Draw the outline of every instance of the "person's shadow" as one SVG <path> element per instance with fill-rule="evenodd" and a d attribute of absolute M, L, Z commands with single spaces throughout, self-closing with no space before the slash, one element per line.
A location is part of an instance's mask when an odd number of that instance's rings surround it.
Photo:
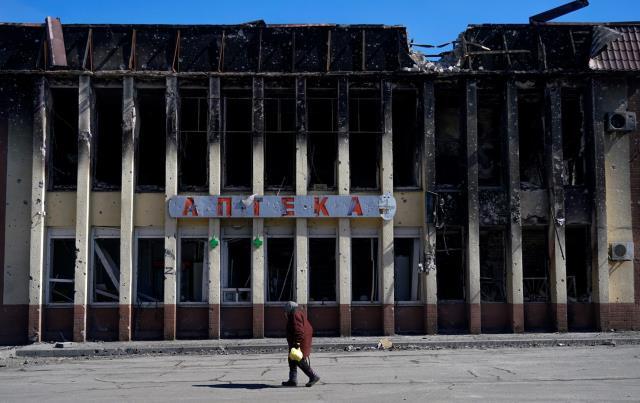
<path fill-rule="evenodd" d="M 272 388 L 280 388 L 280 386 L 258 383 L 219 383 L 221 384 L 198 385 L 192 385 L 195 387 L 203 387 L 225 389 L 243 389 L 254 390 Z"/>

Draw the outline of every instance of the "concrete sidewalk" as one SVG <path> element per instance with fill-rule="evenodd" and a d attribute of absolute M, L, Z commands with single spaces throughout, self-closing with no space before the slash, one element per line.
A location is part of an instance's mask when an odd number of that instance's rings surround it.
<path fill-rule="evenodd" d="M 74 343 L 41 343 L 16 347 L 12 353 L 19 357 L 87 357 L 96 356 L 184 354 L 238 354 L 282 352 L 286 350 L 286 341 L 282 338 L 266 338 L 260 339 L 183 340 L 168 341 L 98 342 Z M 541 333 L 507 334 L 403 336 L 395 336 L 387 337 L 393 344 L 393 349 L 441 349 L 474 348 L 528 347 L 618 345 L 640 344 L 640 332 L 608 332 L 604 333 Z M 333 338 L 321 337 L 314 338 L 314 351 L 357 351 L 378 349 L 380 341 L 386 337 L 338 337 Z"/>

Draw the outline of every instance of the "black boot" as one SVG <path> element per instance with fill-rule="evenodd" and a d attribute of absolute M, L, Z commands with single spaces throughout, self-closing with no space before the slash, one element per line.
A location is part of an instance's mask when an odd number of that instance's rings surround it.
<path fill-rule="evenodd" d="M 289 366 L 289 379 L 288 381 L 284 381 L 282 382 L 282 386 L 289 387 L 293 387 L 297 386 L 297 365 L 296 361 L 288 360 Z"/>
<path fill-rule="evenodd" d="M 310 387 L 317 383 L 320 379 L 320 378 L 313 370 L 310 366 L 310 363 L 308 357 L 307 358 L 303 358 L 298 364 L 298 365 L 301 369 L 309 378 L 309 382 L 304 386 L 309 387 Z"/>

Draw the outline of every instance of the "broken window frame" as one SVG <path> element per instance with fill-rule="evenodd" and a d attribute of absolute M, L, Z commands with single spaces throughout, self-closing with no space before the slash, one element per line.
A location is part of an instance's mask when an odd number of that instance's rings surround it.
<path fill-rule="evenodd" d="M 394 190 L 417 190 L 422 188 L 423 141 L 423 111 L 422 106 L 421 91 L 413 85 L 408 86 L 404 85 L 395 87 L 392 92 L 392 123 L 393 149 L 392 153 L 394 154 L 393 162 L 394 182 L 393 186 Z M 414 165 L 413 175 L 416 184 L 406 185 L 408 184 L 397 185 L 398 178 L 396 166 L 401 161 L 405 162 L 405 159 L 395 158 L 396 154 L 396 144 L 399 144 L 395 140 L 399 134 L 397 128 L 397 117 L 393 113 L 397 104 L 397 93 L 409 93 L 413 92 L 415 96 L 415 108 L 416 106 L 415 126 L 412 132 L 402 132 L 403 136 L 410 135 L 414 136 L 415 145 L 414 156 L 406 156 L 407 158 L 412 157 L 412 161 Z"/>
<path fill-rule="evenodd" d="M 379 191 L 381 188 L 382 142 L 382 137 L 384 133 L 384 124 L 383 101 L 380 86 L 381 82 L 375 82 L 374 88 L 362 86 L 355 84 L 349 87 L 349 154 L 350 176 L 349 180 L 351 192 L 372 191 Z M 353 156 L 362 150 L 354 149 L 354 138 L 370 136 L 371 141 L 375 141 L 376 160 L 375 177 L 375 186 L 354 186 L 354 160 Z M 361 130 L 361 124 L 352 122 L 352 113 L 356 113 L 359 123 L 361 119 L 360 110 L 362 101 L 378 101 L 379 115 L 378 130 L 369 131 L 367 130 Z M 353 94 L 361 91 L 365 93 L 370 92 L 375 96 L 354 96 Z M 358 112 L 353 112 L 354 103 L 357 103 Z"/>
<path fill-rule="evenodd" d="M 221 105 L 222 109 L 221 146 L 221 171 L 222 189 L 229 191 L 250 191 L 252 186 L 253 176 L 253 161 L 252 157 L 253 153 L 253 101 L 251 85 L 248 85 L 241 88 L 223 86 L 222 90 Z M 234 135 L 248 137 L 249 143 L 249 147 L 246 164 L 249 164 L 249 175 L 248 182 L 242 185 L 234 184 L 229 184 L 229 179 L 227 176 L 230 170 L 227 166 L 227 161 L 230 156 L 228 137 Z M 227 124 L 230 119 L 226 118 L 229 111 L 228 104 L 230 100 L 241 100 L 248 101 L 249 105 L 249 113 L 245 120 L 250 121 L 249 130 L 245 131 L 232 131 L 227 129 Z"/>
<path fill-rule="evenodd" d="M 121 191 L 121 181 L 122 157 L 123 150 L 122 146 L 123 132 L 122 120 L 123 96 L 123 88 L 120 86 L 94 85 L 95 103 L 95 132 L 92 141 L 92 179 L 91 187 L 93 191 Z M 101 116 L 100 112 L 101 108 L 101 92 L 109 92 L 112 91 L 119 91 L 119 98 L 120 102 L 118 110 L 117 119 L 118 125 L 120 129 L 117 133 L 101 133 Z M 105 164 L 104 160 L 114 165 L 110 167 L 118 173 L 118 178 L 115 184 L 99 181 L 97 175 L 99 163 Z M 120 145 L 118 155 L 110 155 L 99 158 L 102 154 L 101 153 L 100 143 L 103 136 L 107 136 L 110 142 L 116 142 Z"/>
<path fill-rule="evenodd" d="M 296 98 L 295 89 L 292 83 L 291 87 L 266 87 L 264 99 L 264 138 L 263 142 L 264 150 L 264 186 L 266 191 L 274 191 L 278 192 L 283 191 L 289 192 L 294 190 L 296 186 L 296 157 L 297 141 L 296 118 Z M 291 165 L 291 178 L 290 183 L 285 184 L 286 176 L 279 184 L 269 183 L 269 173 L 275 171 L 269 167 L 275 162 L 277 164 L 286 161 Z M 293 111 L 293 120 L 291 130 L 283 130 L 283 101 L 287 102 L 291 102 Z M 267 104 L 272 102 L 276 103 L 276 110 L 277 121 L 275 130 L 269 130 Z M 286 143 L 287 140 L 292 144 L 289 150 L 285 150 L 279 149 L 277 155 L 268 151 L 269 142 Z M 284 140 L 285 136 L 289 138 Z M 290 158 L 286 157 L 290 154 Z"/>
<path fill-rule="evenodd" d="M 339 255 L 338 251 L 339 247 L 339 240 L 333 230 L 331 234 L 309 234 L 308 239 L 308 282 L 307 286 L 308 290 L 308 305 L 333 305 L 337 304 L 338 296 L 339 273 L 338 264 Z M 334 300 L 312 300 L 311 289 L 311 283 L 312 279 L 311 275 L 312 271 L 311 258 L 311 239 L 333 239 L 335 248 L 334 253 L 334 293 Z"/>
<path fill-rule="evenodd" d="M 381 273 L 382 267 L 382 255 L 380 241 L 381 237 L 377 230 L 373 232 L 364 231 L 360 232 L 352 233 L 350 245 L 351 251 L 351 257 L 350 264 L 351 268 L 350 272 L 351 282 L 351 305 L 380 305 L 382 302 L 382 277 Z M 375 241 L 377 244 L 375 275 L 375 290 L 371 290 L 375 294 L 373 299 L 365 300 L 356 300 L 354 290 L 353 256 L 353 239 L 369 239 Z"/>
<path fill-rule="evenodd" d="M 502 189 L 506 186 L 507 178 L 506 172 L 507 162 L 507 146 L 505 141 L 507 137 L 506 128 L 506 99 L 505 86 L 501 83 L 486 83 L 487 85 L 483 88 L 479 88 L 477 94 L 477 143 L 478 153 L 477 157 L 478 165 L 478 186 L 482 189 Z M 480 164 L 484 161 L 495 165 L 492 169 L 494 173 L 490 178 L 486 179 L 482 177 L 482 172 L 483 168 Z M 490 131 L 486 133 L 483 130 L 482 119 L 484 111 L 489 111 L 487 118 L 489 123 Z M 487 154 L 482 148 L 484 144 L 498 148 L 492 158 L 491 153 Z M 490 107 L 484 105 L 487 104 L 485 97 L 497 103 L 489 103 Z M 494 116 L 491 114 L 497 114 L 497 122 L 493 121 Z M 496 91 L 501 91 L 497 94 L 496 95 Z"/>
<path fill-rule="evenodd" d="M 231 305 L 235 306 L 242 305 L 252 305 L 252 281 L 251 246 L 251 234 L 239 235 L 223 234 L 222 240 L 221 267 L 220 279 L 221 305 Z M 241 288 L 225 287 L 228 282 L 228 277 L 231 270 L 229 257 L 229 243 L 238 240 L 246 240 L 249 244 L 249 278 L 248 287 Z M 225 293 L 230 293 L 234 293 L 234 301 L 225 300 Z M 240 300 L 240 293 L 246 293 L 247 297 L 245 301 Z"/>
<path fill-rule="evenodd" d="M 437 230 L 436 237 L 436 263 L 437 269 L 436 273 L 442 272 L 443 268 L 438 262 L 438 253 L 440 252 L 449 253 L 446 251 L 460 251 L 461 262 L 460 269 L 462 274 L 460 277 L 462 283 L 460 287 L 462 298 L 447 299 L 440 297 L 443 295 L 440 291 L 443 287 L 443 282 L 438 279 L 437 283 L 438 291 L 438 304 L 443 303 L 462 303 L 466 302 L 467 298 L 466 281 L 467 249 L 465 233 L 465 229 L 461 226 L 453 226 L 449 227 L 445 225 L 441 230 Z M 446 249 L 438 249 L 437 239 L 449 234 L 454 234 L 460 237 L 460 248 L 457 248 L 446 246 Z"/>
<path fill-rule="evenodd" d="M 97 241 L 101 239 L 116 239 L 120 240 L 120 232 L 118 228 L 94 228 L 93 233 L 90 251 L 90 264 L 89 281 L 90 305 L 103 306 L 113 306 L 119 304 L 120 276 L 120 264 L 118 263 L 118 272 L 112 274 L 117 283 L 112 283 L 117 291 L 116 298 L 112 301 L 97 301 L 96 295 L 97 291 L 95 282 L 97 278 L 98 260 L 102 261 L 99 256 Z M 120 245 L 119 243 L 118 254 L 118 260 L 120 257 Z M 107 254 L 104 250 L 101 252 Z M 107 277 L 112 277 L 107 274 Z"/>
<path fill-rule="evenodd" d="M 51 97 L 50 95 L 51 111 L 50 115 L 51 121 L 49 128 L 46 155 L 47 153 L 46 182 L 48 191 L 76 191 L 77 187 L 78 153 L 78 130 L 79 109 L 76 110 L 77 113 L 71 122 L 65 122 L 72 127 L 74 131 L 74 138 L 69 142 L 75 146 L 75 161 L 72 165 L 73 172 L 70 174 L 74 179 L 72 183 L 65 185 L 56 184 L 54 172 L 56 168 L 55 164 L 56 136 L 55 130 L 56 116 L 55 102 L 53 93 L 59 90 L 75 90 L 76 94 L 74 101 L 77 108 L 79 96 L 78 93 L 79 90 L 77 86 L 61 86 L 52 86 L 50 89 Z"/>
<path fill-rule="evenodd" d="M 206 229 L 192 228 L 180 228 L 177 243 L 177 269 L 176 300 L 178 305 L 183 306 L 199 306 L 208 304 L 209 270 L 208 245 L 208 235 Z M 182 300 L 182 286 L 184 279 L 183 268 L 182 268 L 183 240 L 194 240 L 202 242 L 203 246 L 202 277 L 201 291 L 202 295 L 202 301 Z"/>
<path fill-rule="evenodd" d="M 590 169 L 588 156 L 589 152 L 588 138 L 586 99 L 586 90 L 582 87 L 563 87 L 560 94 L 561 110 L 562 152 L 563 160 L 562 164 L 563 174 L 563 187 L 580 188 L 586 187 L 589 181 Z M 576 162 L 580 163 L 581 167 L 575 169 L 574 176 L 570 175 L 569 162 L 567 153 L 568 135 L 566 128 L 568 126 L 576 127 L 580 134 L 577 158 Z M 579 110 L 578 125 L 570 125 L 567 120 L 571 119 L 565 108 L 565 103 L 576 102 Z M 570 182 L 571 177 L 577 177 L 581 174 L 581 178 L 576 178 L 574 182 Z"/>
<path fill-rule="evenodd" d="M 508 299 L 507 292 L 507 254 L 507 231 L 505 227 L 496 225 L 491 226 L 481 226 L 479 232 L 480 236 L 479 251 L 480 273 L 481 303 L 506 303 Z M 482 245 L 483 241 L 487 239 L 488 232 L 500 232 L 502 245 L 502 267 L 501 271 L 502 275 L 502 279 L 496 279 L 493 277 L 482 277 L 483 272 L 482 268 L 483 260 L 482 261 L 483 254 Z M 503 294 L 500 296 L 498 295 L 498 299 L 486 299 L 486 294 L 487 284 L 491 284 L 495 287 L 497 287 L 498 294 Z"/>
<path fill-rule="evenodd" d="M 165 191 L 166 181 L 166 143 L 167 139 L 166 126 L 166 89 L 164 85 L 156 84 L 148 84 L 136 83 L 137 91 L 136 95 L 137 99 L 136 115 L 138 132 L 135 155 L 135 171 L 136 193 L 161 193 Z M 159 184 L 140 184 L 140 176 L 142 173 L 143 160 L 140 156 L 144 153 L 149 153 L 148 149 L 145 150 L 143 146 L 147 143 L 151 143 L 151 138 L 155 139 L 154 143 L 162 143 L 155 158 L 162 158 L 162 163 L 157 167 L 161 172 L 163 179 Z M 153 93 L 161 94 L 162 104 L 162 108 L 157 108 L 162 111 L 161 116 L 155 116 L 155 119 L 161 120 L 159 127 L 162 127 L 162 135 L 156 134 L 148 134 L 148 136 L 144 136 L 145 132 L 143 129 L 145 124 L 144 105 L 143 101 L 145 93 Z"/>
<path fill-rule="evenodd" d="M 139 228 L 135 230 L 135 240 L 134 273 L 133 279 L 134 299 L 136 306 L 145 307 L 158 307 L 164 303 L 164 252 L 162 256 L 163 262 L 161 270 L 161 274 L 163 281 L 162 293 L 157 301 L 141 301 L 139 297 L 140 297 L 138 290 L 139 274 L 139 241 L 145 239 L 152 239 L 161 240 L 163 244 L 163 251 L 164 249 L 164 230 L 159 228 Z"/>
<path fill-rule="evenodd" d="M 54 283 L 61 283 L 72 284 L 75 291 L 75 258 L 74 261 L 74 278 L 70 279 L 66 278 L 62 279 L 56 279 L 52 278 L 54 269 L 53 264 L 53 242 L 56 240 L 72 240 L 74 252 L 75 253 L 75 229 L 59 228 L 48 228 L 47 233 L 46 279 L 45 302 L 47 306 L 72 306 L 74 303 L 73 291 L 69 302 L 52 302 L 51 293 L 55 286 Z"/>
<path fill-rule="evenodd" d="M 338 171 L 338 107 L 337 82 L 331 87 L 307 87 L 306 97 L 307 107 L 307 128 L 308 132 L 307 139 L 307 158 L 308 180 L 307 189 L 310 191 L 334 191 L 337 189 Z M 334 146 L 333 155 L 333 184 L 314 183 L 314 173 L 316 170 L 314 167 L 314 154 L 315 150 L 313 146 L 317 137 L 319 144 L 324 139 L 329 137 Z M 311 126 L 310 117 L 313 101 L 327 101 L 331 103 L 331 126 L 332 130 L 318 130 Z M 330 94 L 324 96 L 320 96 L 322 92 L 326 92 Z"/>
<path fill-rule="evenodd" d="M 270 305 L 281 305 L 291 300 L 296 301 L 296 280 L 297 272 L 296 268 L 297 264 L 296 237 L 295 233 L 288 231 L 288 229 L 275 229 L 271 228 L 265 234 L 264 250 L 265 262 L 265 276 L 264 280 L 265 288 L 265 304 Z M 269 263 L 269 239 L 292 239 L 292 254 L 289 273 L 285 278 L 281 292 L 282 295 L 286 287 L 284 285 L 287 281 L 291 281 L 291 291 L 293 295 L 289 298 L 283 295 L 279 298 L 283 298 L 285 299 L 274 300 L 270 300 L 269 285 L 270 270 Z"/>
<path fill-rule="evenodd" d="M 420 262 L 423 255 L 423 249 L 422 238 L 420 229 L 404 228 L 395 228 L 394 233 L 394 299 L 396 304 L 401 305 L 410 305 L 421 304 L 422 296 L 422 286 L 418 269 L 418 263 Z M 412 254 L 409 264 L 409 268 L 411 271 L 411 299 L 407 300 L 402 300 L 398 299 L 396 289 L 397 282 L 396 279 L 396 255 L 397 257 L 395 242 L 398 239 L 413 239 Z"/>
<path fill-rule="evenodd" d="M 180 87 L 180 102 L 179 109 L 180 117 L 179 121 L 180 127 L 178 131 L 178 188 L 179 192 L 208 192 L 209 184 L 209 163 L 208 140 L 208 96 L 207 89 L 203 87 Z M 192 159 L 185 153 L 184 144 L 189 136 L 191 137 L 200 136 L 204 137 L 205 149 L 204 147 L 205 161 L 205 183 L 201 185 L 190 185 L 184 183 L 183 164 Z M 183 130 L 183 125 L 185 121 L 182 115 L 185 100 L 196 100 L 198 107 L 196 122 L 197 130 Z M 201 112 L 207 115 L 204 121 L 204 127 L 200 127 L 202 117 Z M 202 96 L 186 95 L 184 93 L 195 93 L 202 92 Z"/>
<path fill-rule="evenodd" d="M 466 141 L 465 122 L 466 117 L 465 112 L 466 104 L 463 87 L 460 82 L 450 83 L 445 82 L 441 83 L 436 83 L 434 95 L 435 108 L 434 113 L 434 155 L 435 181 L 439 189 L 456 189 L 463 190 L 466 182 Z M 448 180 L 444 181 L 442 175 L 438 174 L 445 169 L 440 165 L 445 165 L 443 158 L 452 163 L 456 168 L 457 182 L 453 182 Z M 447 118 L 457 122 L 457 139 L 453 136 L 444 134 L 449 132 L 448 122 Z M 442 156 L 442 150 L 452 150 L 457 151 L 457 156 L 453 153 Z M 456 117 L 454 114 L 444 113 L 457 110 L 457 115 L 457 119 L 451 119 Z M 443 100 L 449 102 L 444 105 Z M 455 99 L 456 103 L 452 102 Z"/>
<path fill-rule="evenodd" d="M 518 168 L 520 173 L 520 188 L 523 190 L 535 190 L 546 189 L 547 185 L 547 179 L 545 161 L 546 142 L 547 144 L 545 125 L 547 124 L 545 114 L 545 98 L 543 89 L 536 87 L 531 90 L 518 89 L 518 125 L 519 147 L 519 155 L 520 163 Z M 532 133 L 528 131 L 529 125 L 524 125 L 529 121 L 522 118 L 527 115 L 521 113 L 524 104 L 535 105 L 535 111 L 532 107 L 528 110 L 527 114 L 535 115 L 539 121 L 539 131 L 531 136 L 526 135 Z M 528 161 L 524 157 L 528 153 L 537 153 L 531 159 L 537 160 L 528 167 L 522 163 Z M 531 98 L 535 97 L 537 102 L 525 102 L 524 99 L 527 95 Z M 536 174 L 539 183 L 524 180 L 527 178 L 533 178 Z M 535 171 L 535 174 L 528 175 L 524 171 L 528 168 Z M 531 142 L 524 139 L 535 136 L 536 139 Z M 526 147 L 530 144 L 538 147 Z"/>
<path fill-rule="evenodd" d="M 593 299 L 593 281 L 592 277 L 593 271 L 593 265 L 591 245 L 591 230 L 590 225 L 568 225 L 565 230 L 565 239 L 566 267 L 567 301 L 567 303 L 591 303 Z M 583 231 L 585 238 L 585 257 L 584 261 L 586 264 L 582 269 L 586 271 L 584 280 L 586 283 L 586 293 L 579 295 L 577 291 L 583 291 L 578 288 L 578 273 L 572 276 L 569 275 L 569 250 L 568 233 L 574 231 Z M 570 295 L 572 286 L 575 293 L 574 295 Z"/>
<path fill-rule="evenodd" d="M 536 225 L 538 226 L 527 226 L 522 228 L 523 270 L 522 276 L 523 280 L 523 303 L 551 303 L 551 277 L 550 273 L 551 267 L 548 254 L 549 242 L 548 226 Z M 542 248 L 541 255 L 544 259 L 545 265 L 545 269 L 544 267 L 546 277 L 532 276 L 526 276 L 525 269 L 526 257 L 524 252 L 525 240 L 525 232 L 539 232 L 544 235 L 545 243 Z M 532 300 L 527 292 L 527 281 L 535 285 L 534 281 L 541 282 L 541 286 L 546 288 L 547 295 L 545 299 L 537 298 Z"/>

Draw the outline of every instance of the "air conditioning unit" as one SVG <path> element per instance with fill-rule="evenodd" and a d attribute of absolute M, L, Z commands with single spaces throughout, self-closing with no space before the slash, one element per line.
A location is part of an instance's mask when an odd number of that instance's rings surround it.
<path fill-rule="evenodd" d="M 610 244 L 610 249 L 609 254 L 610 260 L 615 261 L 629 261 L 633 260 L 634 256 L 634 249 L 633 242 L 615 242 Z"/>
<path fill-rule="evenodd" d="M 635 112 L 621 111 L 623 112 L 618 112 L 608 113 L 606 117 L 606 127 L 607 131 L 612 132 L 625 132 L 632 131 L 636 130 L 637 125 L 636 116 Z"/>

